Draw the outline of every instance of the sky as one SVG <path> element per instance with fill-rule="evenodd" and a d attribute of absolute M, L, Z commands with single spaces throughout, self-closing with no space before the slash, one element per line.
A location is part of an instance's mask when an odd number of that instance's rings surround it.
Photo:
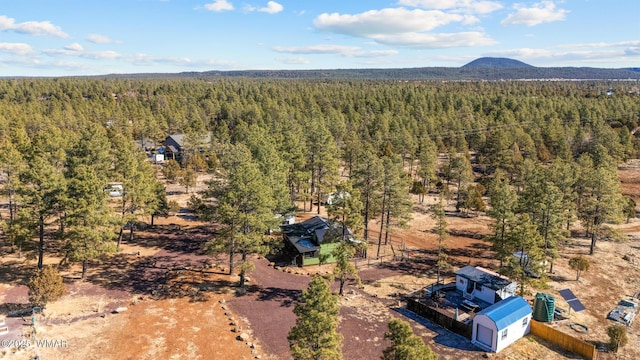
<path fill-rule="evenodd" d="M 507 57 L 540 67 L 564 66 L 617 68 L 640 67 L 640 0 L 540 0 L 528 1 L 470 0 L 199 0 L 0 0 L 0 76 L 69 76 L 138 73 L 170 73 L 217 70 L 274 70 L 443 67 L 459 67 L 479 57 Z"/>

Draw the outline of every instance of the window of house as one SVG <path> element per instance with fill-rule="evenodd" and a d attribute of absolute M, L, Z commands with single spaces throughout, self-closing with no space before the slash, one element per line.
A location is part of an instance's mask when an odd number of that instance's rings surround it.
<path fill-rule="evenodd" d="M 501 338 L 503 340 L 507 338 L 508 329 L 505 329 L 502 331 Z"/>
<path fill-rule="evenodd" d="M 523 318 L 522 325 L 524 327 L 526 327 L 528 323 L 528 319 L 529 321 L 528 317 L 524 317 L 526 318 Z"/>

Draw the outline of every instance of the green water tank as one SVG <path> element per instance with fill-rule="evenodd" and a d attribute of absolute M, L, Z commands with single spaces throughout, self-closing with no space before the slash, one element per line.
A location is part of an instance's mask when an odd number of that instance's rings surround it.
<path fill-rule="evenodd" d="M 532 316 L 534 320 L 542 322 L 549 322 L 553 321 L 554 317 L 555 303 L 555 299 L 552 295 L 543 293 L 537 293 L 535 297 L 533 311 Z"/>

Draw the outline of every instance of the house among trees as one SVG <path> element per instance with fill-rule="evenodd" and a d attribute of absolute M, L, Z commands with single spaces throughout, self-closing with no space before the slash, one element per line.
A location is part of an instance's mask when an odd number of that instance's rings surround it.
<path fill-rule="evenodd" d="M 472 301 L 479 300 L 489 304 L 494 304 L 504 299 L 516 295 L 517 283 L 510 280 L 506 277 L 481 267 L 466 266 L 454 272 L 456 275 L 456 289 L 462 292 L 464 298 Z"/>
<path fill-rule="evenodd" d="M 197 135 L 194 139 L 189 139 L 188 135 L 180 133 L 168 135 L 164 142 L 165 150 L 165 159 L 169 160 L 170 159 L 180 161 L 183 154 L 190 145 L 193 149 L 204 150 L 200 147 L 211 143 L 211 133 L 203 134 L 198 139 Z"/>
<path fill-rule="evenodd" d="M 333 221 L 320 216 L 315 216 L 300 223 L 281 225 L 286 252 L 292 256 L 292 263 L 302 266 L 317 264 L 324 263 L 329 263 L 336 262 L 331 252 L 339 245 L 343 238 L 349 241 L 354 241 L 352 232 L 337 221 Z"/>
<path fill-rule="evenodd" d="M 472 340 L 473 344 L 487 351 L 498 352 L 505 348 L 509 345 L 530 332 L 530 324 L 532 313 L 532 309 L 528 302 L 523 298 L 519 296 L 513 296 L 498 302 L 477 313 L 473 319 Z"/>

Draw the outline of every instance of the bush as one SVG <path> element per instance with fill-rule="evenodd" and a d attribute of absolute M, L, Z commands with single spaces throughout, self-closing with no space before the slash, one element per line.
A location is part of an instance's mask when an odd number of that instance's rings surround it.
<path fill-rule="evenodd" d="M 615 353 L 622 347 L 627 344 L 628 339 L 627 334 L 627 330 L 625 326 L 620 324 L 616 324 L 608 327 L 607 329 L 607 333 L 610 339 L 608 345 L 609 350 Z"/>
<path fill-rule="evenodd" d="M 42 270 L 38 270 L 30 280 L 28 285 L 29 289 L 29 302 L 35 306 L 45 306 L 48 302 L 57 300 L 66 293 L 66 289 L 63 283 L 63 279 L 54 267 L 46 266 Z"/>

